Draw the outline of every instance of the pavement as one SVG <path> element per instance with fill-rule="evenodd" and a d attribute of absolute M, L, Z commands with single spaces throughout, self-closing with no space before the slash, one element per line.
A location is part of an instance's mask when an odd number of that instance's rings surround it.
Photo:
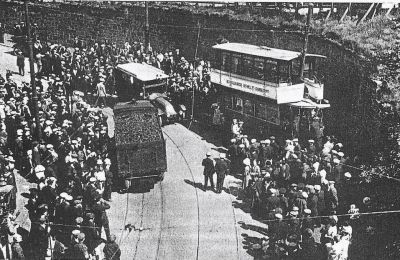
<path fill-rule="evenodd" d="M 19 214 L 15 222 L 24 230 L 29 231 L 31 224 L 28 216 L 28 212 L 25 206 L 28 200 L 29 189 L 36 187 L 36 185 L 28 182 L 15 171 L 16 180 L 18 193 L 17 200 L 17 211 L 19 211 Z M 6 71 L 10 70 L 16 73 L 18 72 L 18 68 L 16 65 L 16 57 L 12 53 L 12 49 L 13 48 L 9 47 L 10 43 L 7 39 L 10 39 L 6 35 L 6 44 L 0 44 L 0 74 L 5 78 Z M 13 74 L 13 80 L 17 82 L 30 81 L 29 67 L 29 63 L 28 59 L 25 59 L 25 66 L 26 72 L 24 76 L 17 74 Z"/>

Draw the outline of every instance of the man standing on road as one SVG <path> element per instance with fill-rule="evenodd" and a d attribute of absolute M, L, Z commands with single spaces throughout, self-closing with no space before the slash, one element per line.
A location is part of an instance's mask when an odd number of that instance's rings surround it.
<path fill-rule="evenodd" d="M 223 185 L 225 177 L 229 170 L 229 166 L 228 162 L 229 161 L 224 158 L 226 157 L 224 153 L 220 153 L 220 158 L 216 163 L 215 168 L 217 175 L 217 187 L 216 192 L 220 194 L 223 188 Z"/>
<path fill-rule="evenodd" d="M 25 58 L 21 51 L 18 51 L 17 56 L 17 65 L 19 70 L 19 74 L 23 76 L 24 76 Z"/>
<path fill-rule="evenodd" d="M 213 176 L 215 172 L 214 162 L 211 158 L 211 152 L 207 152 L 206 157 L 207 158 L 204 158 L 202 162 L 202 166 L 204 166 L 204 172 L 203 170 L 204 178 L 204 191 L 208 190 L 207 189 L 208 181 L 209 179 L 211 187 L 213 190 L 214 188 Z"/>

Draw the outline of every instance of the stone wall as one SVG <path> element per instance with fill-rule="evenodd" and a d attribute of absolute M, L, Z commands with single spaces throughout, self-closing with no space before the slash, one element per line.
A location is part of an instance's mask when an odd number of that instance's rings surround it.
<path fill-rule="evenodd" d="M 325 97 L 331 102 L 331 109 L 325 115 L 327 134 L 334 134 L 357 151 L 369 149 L 377 144 L 379 139 L 379 122 L 375 121 L 371 102 L 370 81 L 368 77 L 374 69 L 366 60 L 345 49 L 332 41 L 311 35 L 309 45 L 309 52 L 324 55 L 328 57 L 319 69 L 325 80 Z M 150 40 L 153 48 L 164 52 L 179 48 L 189 60 L 193 60 L 196 48 L 198 28 L 198 22 L 201 26 L 197 56 L 207 58 L 211 57 L 211 46 L 216 43 L 218 38 L 223 37 L 232 42 L 241 42 L 280 48 L 290 50 L 301 51 L 303 44 L 303 38 L 300 34 L 292 32 L 274 32 L 264 25 L 248 21 L 231 20 L 228 16 L 221 16 L 205 14 L 194 14 L 176 8 L 164 9 L 152 7 L 149 12 L 151 31 Z M 107 40 L 121 44 L 127 41 L 144 41 L 144 8 L 139 6 L 98 8 L 69 4 L 53 5 L 31 5 L 32 20 L 39 25 L 41 38 L 51 42 L 70 44 L 75 36 L 86 41 Z M 0 3 L 0 21 L 6 24 L 7 30 L 11 31 L 13 24 L 24 20 L 23 5 Z"/>

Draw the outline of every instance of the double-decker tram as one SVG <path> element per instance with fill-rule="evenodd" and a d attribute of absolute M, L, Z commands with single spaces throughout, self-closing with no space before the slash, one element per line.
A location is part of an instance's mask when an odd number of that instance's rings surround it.
<path fill-rule="evenodd" d="M 287 137 L 314 138 L 319 135 L 318 131 L 322 130 L 323 109 L 330 107 L 328 101 L 323 99 L 324 85 L 318 78 L 317 73 L 318 64 L 327 57 L 321 55 L 307 54 L 306 56 L 302 79 L 300 74 L 302 58 L 301 53 L 285 50 L 239 43 L 224 43 L 213 46 L 215 56 L 211 66 L 210 75 L 211 82 L 216 89 L 216 95 L 215 99 L 224 115 L 226 127 L 230 125 L 233 118 L 243 121 L 247 133 L 265 136 L 278 135 Z"/>

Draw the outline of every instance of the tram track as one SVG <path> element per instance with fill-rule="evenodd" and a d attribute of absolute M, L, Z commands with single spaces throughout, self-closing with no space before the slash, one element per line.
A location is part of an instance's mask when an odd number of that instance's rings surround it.
<path fill-rule="evenodd" d="M 232 207 L 231 206 L 233 218 L 235 231 L 236 247 L 236 252 L 237 258 L 238 260 L 240 259 L 239 254 L 239 233 L 237 225 L 238 223 L 235 211 L 235 208 L 233 206 L 233 201 L 230 195 L 232 194 L 231 191 L 230 187 L 228 187 L 230 194 L 227 194 L 230 196 L 228 196 L 231 203 Z M 209 148 L 203 143 L 203 146 L 207 149 Z"/>
<path fill-rule="evenodd" d="M 141 208 L 140 221 L 139 228 L 138 238 L 136 242 L 135 247 L 134 255 L 133 259 L 136 259 L 137 251 L 138 251 L 138 247 L 141 237 L 141 231 L 140 229 L 142 229 L 143 222 L 144 208 L 144 203 L 145 195 L 143 192 L 142 197 L 141 204 Z M 137 229 L 135 225 L 134 226 L 135 230 Z"/>
<path fill-rule="evenodd" d="M 157 244 L 156 255 L 155 259 L 158 260 L 159 258 L 159 254 L 161 242 L 161 239 L 163 227 L 164 221 L 164 197 L 163 190 L 162 181 L 159 183 L 160 187 L 160 192 L 161 210 L 161 219 L 160 223 L 158 239 Z"/>
<path fill-rule="evenodd" d="M 126 230 L 121 236 L 122 244 L 128 239 L 132 250 L 128 259 L 143 259 L 143 250 L 149 242 L 149 234 L 144 232 L 152 230 L 151 240 L 155 242 L 151 247 L 152 253 L 149 254 L 145 253 L 147 259 L 153 258 L 157 260 L 161 259 L 165 259 L 165 242 L 163 235 L 167 230 L 177 228 L 176 224 L 171 225 L 172 223 L 167 224 L 168 219 L 165 214 L 165 209 L 170 207 L 166 204 L 164 191 L 168 188 L 165 183 L 160 182 L 155 185 L 154 189 L 159 189 L 152 193 L 143 193 L 141 197 L 136 197 L 136 202 L 132 204 L 132 198 L 126 197 L 126 205 L 124 221 L 124 229 L 129 222 L 132 210 L 141 211 L 135 215 L 139 217 L 134 223 L 132 232 L 139 231 L 132 237 Z M 196 183 L 195 172 L 190 162 L 199 158 L 194 158 L 195 155 L 189 151 L 181 136 L 177 137 L 167 129 L 162 129 L 165 138 L 172 144 L 172 149 L 176 149 L 177 156 L 183 158 L 179 159 L 185 166 L 182 165 L 183 169 L 187 169 L 186 173 L 193 183 Z M 193 223 L 194 238 L 193 245 L 193 257 L 195 253 L 195 260 L 204 259 L 204 255 L 200 251 L 200 243 L 201 239 L 200 226 L 200 195 L 197 187 L 193 186 L 196 199 L 196 209 L 192 212 L 197 215 L 197 225 Z M 232 205 L 232 219 L 234 225 L 235 239 L 232 244 L 232 259 L 240 259 L 239 252 L 239 243 L 237 221 L 235 210 Z M 159 214 L 152 222 L 147 220 L 151 213 L 147 208 L 154 204 L 148 204 L 149 200 L 159 200 L 156 210 L 160 210 Z M 158 227 L 146 226 L 151 223 L 158 224 Z M 227 194 L 231 205 L 233 201 L 230 194 Z M 203 144 L 205 148 L 210 149 L 206 144 Z M 236 258 L 234 252 L 236 246 Z M 228 223 L 229 223 L 229 218 L 227 218 Z M 160 194 L 153 194 L 158 192 Z M 157 219 L 156 223 L 153 221 Z M 236 245 L 234 244 L 236 239 Z"/>
<path fill-rule="evenodd" d="M 194 187 L 195 190 L 197 210 L 197 236 L 196 255 L 196 260 L 199 259 L 199 253 L 200 233 L 200 216 L 199 197 L 198 192 L 196 187 Z M 185 163 L 185 164 L 189 171 L 191 176 L 193 183 L 196 183 L 195 180 L 193 172 L 185 155 L 184 154 L 184 153 L 180 147 L 168 133 L 167 134 L 165 130 L 162 130 L 164 134 L 174 145 L 178 151 L 181 155 Z"/>

